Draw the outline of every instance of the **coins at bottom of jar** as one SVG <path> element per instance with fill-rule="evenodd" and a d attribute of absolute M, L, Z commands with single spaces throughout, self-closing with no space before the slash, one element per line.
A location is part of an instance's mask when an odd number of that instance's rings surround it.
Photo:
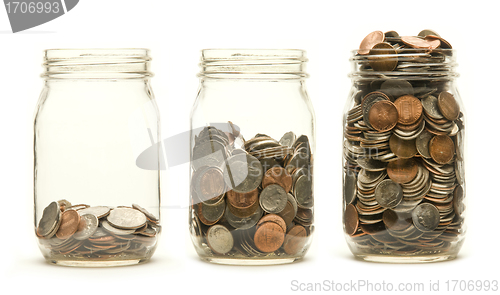
<path fill-rule="evenodd" d="M 97 259 L 125 259 L 136 256 L 143 256 L 155 246 L 157 241 L 157 236 L 161 231 L 158 218 L 135 203 L 131 207 L 121 206 L 114 208 L 106 206 L 91 206 L 84 204 L 72 205 L 66 200 L 59 200 L 49 204 L 43 212 L 36 231 L 40 246 L 50 251 L 50 256 L 64 255 L 68 259 L 90 260 Z"/>
<path fill-rule="evenodd" d="M 225 160 L 216 165 L 209 163 L 199 167 L 192 165 L 193 170 L 191 182 L 191 234 L 196 247 L 206 256 L 241 259 L 250 258 L 266 259 L 271 258 L 301 257 L 305 253 L 313 228 L 312 156 L 308 136 L 297 136 L 292 132 L 286 132 L 279 141 L 264 134 L 258 134 L 246 141 L 241 133 L 233 134 L 229 125 L 227 132 L 207 126 L 196 138 L 194 152 L 197 144 L 206 144 L 212 142 L 221 143 L 224 148 L 212 152 L 221 152 Z M 203 183 L 198 180 L 206 178 L 207 171 L 221 171 L 224 183 L 212 181 Z M 220 139 L 223 137 L 234 138 L 231 142 Z M 215 192 L 219 194 L 207 196 L 206 191 Z"/>

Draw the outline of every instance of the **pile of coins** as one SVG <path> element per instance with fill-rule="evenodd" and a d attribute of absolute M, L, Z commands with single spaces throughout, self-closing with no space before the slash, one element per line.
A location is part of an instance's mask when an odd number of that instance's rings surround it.
<path fill-rule="evenodd" d="M 298 257 L 304 254 L 313 228 L 313 198 L 311 150 L 307 136 L 303 135 L 297 138 L 293 132 L 288 132 L 278 141 L 264 134 L 258 134 L 250 140 L 245 140 L 230 121 L 229 124 L 231 132 L 225 132 L 212 126 L 206 127 L 196 136 L 192 153 L 191 204 L 191 232 L 194 243 L 200 255 L 234 258 L 247 258 Z"/>
<path fill-rule="evenodd" d="M 449 43 L 433 31 L 425 30 L 414 36 L 401 36 L 393 31 L 384 33 L 379 31 L 372 32 L 361 42 L 360 48 L 352 59 L 357 66 L 352 76 L 354 80 L 353 105 L 344 118 L 345 123 L 343 156 L 345 161 L 343 193 L 344 201 L 344 228 L 350 242 L 361 252 L 378 254 L 411 255 L 446 252 L 453 242 L 458 242 L 463 231 L 464 192 L 463 149 L 464 123 L 460 107 L 450 89 L 454 73 L 450 71 L 453 66 L 453 52 Z"/>
<path fill-rule="evenodd" d="M 157 240 L 157 236 L 161 230 L 159 219 L 138 205 L 134 204 L 130 207 L 121 206 L 116 208 L 104 206 L 91 206 L 83 204 L 73 205 L 66 200 L 58 200 L 50 203 L 44 210 L 36 231 L 41 246 L 50 251 L 49 257 L 62 256 L 68 259 L 87 260 L 116 259 L 125 259 L 131 257 L 140 257 L 154 250 Z"/>

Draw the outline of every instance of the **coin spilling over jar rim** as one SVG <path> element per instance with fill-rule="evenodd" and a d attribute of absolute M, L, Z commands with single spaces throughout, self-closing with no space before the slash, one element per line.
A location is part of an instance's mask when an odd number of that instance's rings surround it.
<path fill-rule="evenodd" d="M 456 65 L 455 52 L 448 41 L 432 30 L 423 30 L 415 36 L 401 35 L 395 31 L 375 31 L 367 35 L 361 42 L 358 49 L 352 52 L 351 60 L 354 69 L 350 75 L 353 85 L 344 116 L 344 177 L 343 190 L 344 210 L 343 219 L 347 242 L 352 253 L 359 259 L 380 262 L 424 262 L 448 260 L 456 257 L 463 242 L 465 233 L 464 218 L 465 183 L 463 166 L 464 156 L 464 131 L 465 121 L 462 104 L 454 81 L 458 75 L 454 69 Z"/>

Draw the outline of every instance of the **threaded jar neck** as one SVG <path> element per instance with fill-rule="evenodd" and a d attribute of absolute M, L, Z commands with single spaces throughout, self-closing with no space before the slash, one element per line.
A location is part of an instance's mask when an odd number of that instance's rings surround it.
<path fill-rule="evenodd" d="M 268 80 L 290 80 L 303 79 L 308 77 L 305 68 L 307 60 L 305 50 L 290 49 L 204 49 L 202 53 L 200 65 L 201 70 L 198 76 L 204 79 L 245 79 Z"/>
<path fill-rule="evenodd" d="M 44 51 L 44 71 L 41 76 L 47 80 L 56 79 L 144 79 L 154 76 L 150 69 L 151 56 L 148 49 L 50 49 Z"/>
<path fill-rule="evenodd" d="M 452 49 L 438 49 L 431 51 L 427 49 L 402 48 L 400 49 L 372 49 L 369 54 L 362 55 L 358 54 L 358 50 L 353 50 L 350 57 L 351 67 L 351 72 L 349 76 L 352 80 L 395 79 L 418 80 L 452 80 L 460 75 L 455 71 L 457 66 L 456 59 L 456 51 Z"/>

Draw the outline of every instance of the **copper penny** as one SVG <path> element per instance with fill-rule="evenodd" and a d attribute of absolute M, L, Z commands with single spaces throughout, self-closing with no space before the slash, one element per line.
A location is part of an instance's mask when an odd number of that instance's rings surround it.
<path fill-rule="evenodd" d="M 287 193 L 289 193 L 292 187 L 292 177 L 284 168 L 280 167 L 273 167 L 266 171 L 266 172 L 263 177 L 262 184 L 262 188 L 264 188 L 271 184 L 277 184 L 284 188 Z"/>
<path fill-rule="evenodd" d="M 287 204 L 283 210 L 277 214 L 282 217 L 286 224 L 286 225 L 290 225 L 293 220 L 294 219 L 296 214 L 295 211 L 293 204 L 289 201 L 288 200 Z"/>
<path fill-rule="evenodd" d="M 399 117 L 398 123 L 405 125 L 410 125 L 416 123 L 422 115 L 422 105 L 419 99 L 411 95 L 405 95 L 398 98 L 394 103 L 397 109 Z"/>
<path fill-rule="evenodd" d="M 70 237 L 77 231 L 80 220 L 80 216 L 78 212 L 74 210 L 68 210 L 64 212 L 63 211 L 61 218 L 61 223 L 56 233 L 56 237 L 60 239 L 66 239 Z"/>
<path fill-rule="evenodd" d="M 433 45 L 434 44 L 427 40 L 426 40 L 413 36 L 402 36 L 401 39 L 403 43 L 412 47 L 412 48 L 423 49 L 431 49 L 431 48 Z"/>
<path fill-rule="evenodd" d="M 418 170 L 418 166 L 416 162 L 413 158 L 408 159 L 398 159 L 394 161 L 389 162 L 387 169 L 387 173 L 390 179 L 397 183 L 407 183 L 411 181 L 416 177 Z"/>
<path fill-rule="evenodd" d="M 384 41 L 385 37 L 384 33 L 380 31 L 374 31 L 366 36 L 362 41 L 357 52 L 361 55 L 367 55 L 374 45 L 380 43 Z"/>
<path fill-rule="evenodd" d="M 380 72 L 388 71 L 392 71 L 396 68 L 398 64 L 398 60 L 397 53 L 393 46 L 388 43 L 378 43 L 372 47 L 372 48 L 369 52 L 369 64 L 373 69 L 375 71 L 382 71 Z"/>
<path fill-rule="evenodd" d="M 395 127 L 398 120 L 398 111 L 396 107 L 392 102 L 383 100 L 384 101 L 379 101 L 374 104 L 369 111 L 368 115 L 369 117 L 369 121 L 373 128 L 381 132 L 390 130 Z"/>
<path fill-rule="evenodd" d="M 199 196 L 203 201 L 208 200 L 216 198 L 224 193 L 225 189 L 225 184 L 223 174 L 220 169 L 215 167 L 211 167 L 206 170 L 204 174 L 200 176 L 198 185 L 200 186 L 198 191 L 202 194 Z"/>
<path fill-rule="evenodd" d="M 358 212 L 356 208 L 353 204 L 349 204 L 346 208 L 344 212 L 344 224 L 345 232 L 351 236 L 355 234 L 357 230 L 359 223 L 359 221 Z"/>
<path fill-rule="evenodd" d="M 273 222 L 267 222 L 258 227 L 254 235 L 254 242 L 256 247 L 261 251 L 267 253 L 273 252 L 279 249 L 282 245 L 284 241 L 285 236 L 285 232 L 283 230 L 281 226 Z"/>
<path fill-rule="evenodd" d="M 410 158 L 416 155 L 417 151 L 415 143 L 415 139 L 411 140 L 403 140 L 401 139 L 397 136 L 393 134 L 390 138 L 389 141 L 389 146 L 391 151 L 397 156 L 404 159 Z"/>
<path fill-rule="evenodd" d="M 274 214 L 268 214 L 261 218 L 257 224 L 257 228 L 261 226 L 263 224 L 267 222 L 273 222 L 277 224 L 282 228 L 285 233 L 286 231 L 286 224 L 283 218 L 278 215 Z"/>
<path fill-rule="evenodd" d="M 244 209 L 252 207 L 257 201 L 258 203 L 258 197 L 259 195 L 258 188 L 246 193 L 241 193 L 231 190 L 226 193 L 228 203 L 232 205 L 235 208 L 240 209 Z"/>
<path fill-rule="evenodd" d="M 406 212 L 396 212 L 391 209 L 388 209 L 384 211 L 382 220 L 386 227 L 391 230 L 402 230 L 406 229 L 412 225 L 412 218 L 410 213 Z"/>
<path fill-rule="evenodd" d="M 441 164 L 447 164 L 453 159 L 455 151 L 455 147 L 453 141 L 449 136 L 445 135 L 438 135 L 433 137 L 430 141 L 429 146 L 429 152 L 431 157 L 436 163 Z"/>
<path fill-rule="evenodd" d="M 445 118 L 451 121 L 458 119 L 460 113 L 460 109 L 454 97 L 451 93 L 444 91 L 439 94 L 438 99 L 438 107 L 442 114 Z"/>
<path fill-rule="evenodd" d="M 307 234 L 306 230 L 303 226 L 299 225 L 294 225 L 286 235 L 285 238 L 283 245 L 283 248 L 286 253 L 290 255 L 294 255 L 296 254 L 301 250 L 302 250 L 307 240 Z"/>

